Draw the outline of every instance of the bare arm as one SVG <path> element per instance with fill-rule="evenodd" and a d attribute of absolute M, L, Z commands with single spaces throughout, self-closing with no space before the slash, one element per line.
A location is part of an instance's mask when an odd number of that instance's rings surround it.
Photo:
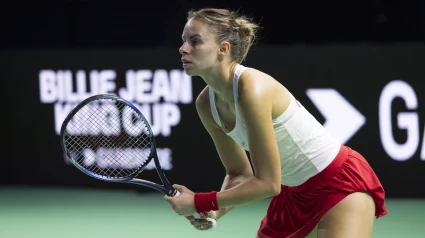
<path fill-rule="evenodd" d="M 240 147 L 229 137 L 223 131 L 214 120 L 210 110 L 208 87 L 206 87 L 196 100 L 196 107 L 201 121 L 211 137 L 215 145 L 217 151 L 226 171 L 226 175 L 222 184 L 221 191 L 225 191 L 234 187 L 246 180 L 253 177 L 253 172 L 247 156 L 245 150 Z M 233 208 L 233 206 L 229 206 L 220 208 L 217 219 L 221 217 Z"/>
<path fill-rule="evenodd" d="M 230 189 L 217 193 L 217 200 L 220 208 L 224 208 L 252 202 L 276 195 L 280 193 L 281 179 L 281 171 L 279 153 L 275 137 L 272 119 L 272 105 L 273 87 L 259 80 L 255 81 L 252 75 L 245 74 L 245 79 L 239 82 L 240 90 L 238 101 L 240 115 L 246 126 L 249 146 L 251 158 L 255 173 L 255 176 L 249 178 Z"/>

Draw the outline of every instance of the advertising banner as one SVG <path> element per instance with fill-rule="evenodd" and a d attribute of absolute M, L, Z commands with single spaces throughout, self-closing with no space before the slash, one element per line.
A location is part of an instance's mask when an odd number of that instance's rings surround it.
<path fill-rule="evenodd" d="M 195 103 L 197 95 L 206 85 L 201 78 L 187 76 L 182 69 L 178 49 L 157 48 L 151 49 L 117 50 L 39 50 L 3 51 L 0 55 L 3 81 L 7 87 L 7 125 L 8 154 L 4 167 L 14 173 L 5 177 L 1 183 L 12 184 L 132 188 L 136 185 L 112 184 L 90 178 L 69 164 L 62 151 L 59 141 L 59 133 L 62 122 L 75 105 L 91 95 L 108 93 L 115 94 L 135 104 L 150 122 L 155 135 L 161 164 L 171 182 L 185 185 L 193 190 L 204 191 L 219 189 L 225 173 L 208 133 L 203 127 L 196 112 Z M 425 137 L 425 45 L 406 44 L 378 46 L 366 45 L 350 45 L 254 47 L 243 64 L 263 71 L 282 83 L 326 128 L 342 142 L 364 155 L 380 179 L 389 197 L 425 197 Z M 152 162 L 140 176 L 145 179 L 160 182 Z"/>

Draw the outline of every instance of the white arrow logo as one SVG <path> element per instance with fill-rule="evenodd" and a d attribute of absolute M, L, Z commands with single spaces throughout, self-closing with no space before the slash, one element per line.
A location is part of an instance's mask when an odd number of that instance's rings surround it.
<path fill-rule="evenodd" d="M 325 123 L 323 125 L 330 133 L 338 139 L 344 144 L 364 125 L 366 120 L 364 116 L 360 113 L 340 94 L 336 90 L 332 89 L 307 89 L 306 93 L 307 95 L 321 113 L 325 119 Z"/>

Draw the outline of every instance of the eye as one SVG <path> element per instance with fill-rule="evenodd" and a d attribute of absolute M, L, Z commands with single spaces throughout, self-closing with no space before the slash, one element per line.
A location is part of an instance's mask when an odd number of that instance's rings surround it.
<path fill-rule="evenodd" d="M 191 41 L 191 44 L 194 45 L 198 44 L 201 42 L 199 40 L 195 39 Z"/>

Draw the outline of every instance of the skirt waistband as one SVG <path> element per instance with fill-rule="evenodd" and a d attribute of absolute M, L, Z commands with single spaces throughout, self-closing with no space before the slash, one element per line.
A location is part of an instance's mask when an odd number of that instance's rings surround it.
<path fill-rule="evenodd" d="M 296 186 L 288 186 L 289 189 L 294 191 L 297 192 L 304 192 L 309 190 L 322 183 L 326 180 L 332 176 L 339 170 L 346 160 L 349 152 L 349 147 L 343 145 L 342 144 L 340 150 L 337 155 L 331 163 L 322 171 L 316 175 L 308 179 L 307 181 L 300 185 Z"/>

